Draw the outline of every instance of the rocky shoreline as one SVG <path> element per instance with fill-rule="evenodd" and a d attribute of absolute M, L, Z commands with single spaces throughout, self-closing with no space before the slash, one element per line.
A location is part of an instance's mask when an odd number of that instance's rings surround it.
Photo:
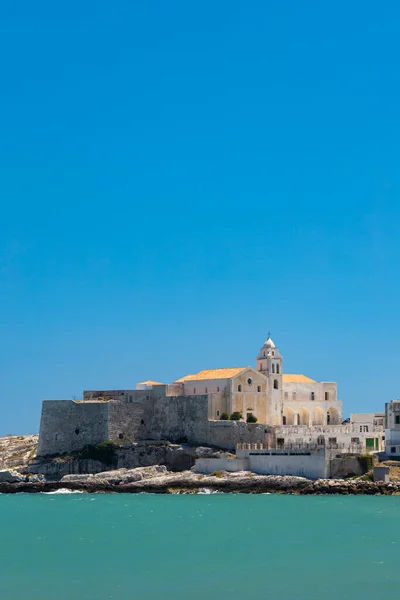
<path fill-rule="evenodd" d="M 192 494 L 212 492 L 229 493 L 248 493 L 253 494 L 270 493 L 306 495 L 395 495 L 400 494 L 400 481 L 388 483 L 370 481 L 359 478 L 343 480 L 322 480 L 312 481 L 301 477 L 285 476 L 262 476 L 247 472 L 232 473 L 220 472 L 210 475 L 202 475 L 187 471 L 177 473 L 169 472 L 164 465 L 132 469 L 122 469 L 89 475 L 67 475 L 58 481 L 49 481 L 37 476 L 30 477 L 17 474 L 8 478 L 0 478 L 0 494 L 23 493 L 48 493 L 66 489 L 88 493 L 148 493 L 171 494 Z"/>

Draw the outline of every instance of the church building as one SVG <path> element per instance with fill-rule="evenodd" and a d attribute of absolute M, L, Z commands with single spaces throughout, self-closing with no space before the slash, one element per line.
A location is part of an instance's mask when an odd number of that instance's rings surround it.
<path fill-rule="evenodd" d="M 209 420 L 218 420 L 224 412 L 230 414 L 237 412 L 241 413 L 243 419 L 247 420 L 250 414 L 255 416 L 258 422 L 273 426 L 290 425 L 340 425 L 342 416 L 342 402 L 337 400 L 337 385 L 333 382 L 319 382 L 301 374 L 284 374 L 282 367 L 282 356 L 270 337 L 268 337 L 256 358 L 256 367 L 223 368 L 210 370 L 203 370 L 195 374 L 189 374 L 177 380 L 168 387 L 168 395 L 186 395 L 184 396 L 207 394 L 209 399 Z M 143 389 L 143 384 L 159 385 L 154 382 L 144 382 L 138 385 L 138 389 Z"/>

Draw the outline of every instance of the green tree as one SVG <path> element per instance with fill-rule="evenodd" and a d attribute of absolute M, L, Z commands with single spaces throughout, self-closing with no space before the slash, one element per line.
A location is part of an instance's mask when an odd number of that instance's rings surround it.
<path fill-rule="evenodd" d="M 236 411 L 237 412 L 233 412 L 230 417 L 230 420 L 238 421 L 238 420 L 242 419 L 242 415 L 241 413 Z"/>
<path fill-rule="evenodd" d="M 229 420 L 229 414 L 227 412 L 223 412 L 220 417 L 220 420 Z"/>
<path fill-rule="evenodd" d="M 248 413 L 247 416 L 247 423 L 256 423 L 257 421 L 257 417 L 251 413 Z"/>

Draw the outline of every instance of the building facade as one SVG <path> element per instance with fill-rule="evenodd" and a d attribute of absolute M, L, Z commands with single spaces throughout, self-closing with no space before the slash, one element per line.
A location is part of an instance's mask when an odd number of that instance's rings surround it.
<path fill-rule="evenodd" d="M 388 457 L 395 458 L 400 458 L 400 400 L 393 400 L 385 404 L 385 437 L 386 447 L 385 451 Z"/>
<path fill-rule="evenodd" d="M 219 419 L 222 413 L 240 412 L 245 421 L 250 413 L 255 416 L 259 422 L 274 426 L 289 425 L 320 426 L 341 424 L 342 414 L 342 402 L 337 400 L 337 384 L 332 382 L 319 382 L 300 374 L 283 374 L 283 357 L 269 336 L 256 357 L 256 368 L 248 367 L 205 370 L 178 379 L 175 384 L 183 384 L 184 395 L 209 394 L 209 419 Z"/>

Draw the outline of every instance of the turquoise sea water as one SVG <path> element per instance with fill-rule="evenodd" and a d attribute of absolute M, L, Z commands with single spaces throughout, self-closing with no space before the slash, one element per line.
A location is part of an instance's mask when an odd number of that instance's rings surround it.
<path fill-rule="evenodd" d="M 400 497 L 304 497 L 276 495 L 89 495 L 81 494 L 59 495 L 22 495 L 0 495 L 0 599 L 5 600 L 102 600 L 115 599 L 164 600 L 270 599 L 331 600 L 335 599 L 368 600 L 397 599 L 400 594 Z"/>

